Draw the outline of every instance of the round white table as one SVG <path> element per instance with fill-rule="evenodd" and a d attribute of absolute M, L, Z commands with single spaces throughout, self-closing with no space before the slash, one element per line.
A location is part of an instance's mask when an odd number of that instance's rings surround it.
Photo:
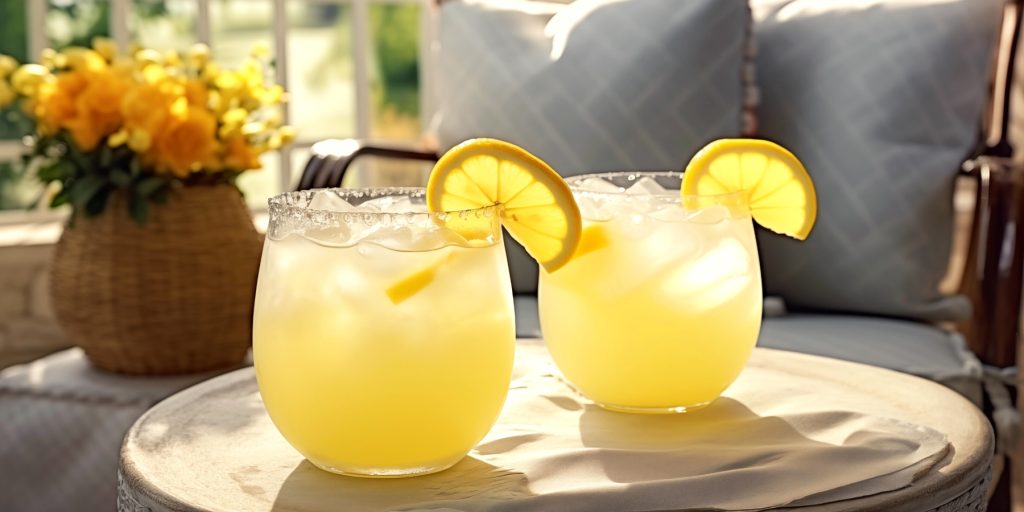
<path fill-rule="evenodd" d="M 308 512 L 332 510 L 631 510 L 706 508 L 800 507 L 801 511 L 905 510 L 920 511 L 984 510 L 994 441 L 988 421 L 972 404 L 946 388 L 919 378 L 868 366 L 783 351 L 757 349 L 740 379 L 708 411 L 670 417 L 622 414 L 602 410 L 578 396 L 559 378 L 539 340 L 519 340 L 515 375 L 506 408 L 491 434 L 466 459 L 447 471 L 427 476 L 395 480 L 360 479 L 329 474 L 313 467 L 280 436 L 262 407 L 252 368 L 239 370 L 182 391 L 149 410 L 130 430 L 123 444 L 119 473 L 118 509 L 122 511 L 281 510 Z"/>

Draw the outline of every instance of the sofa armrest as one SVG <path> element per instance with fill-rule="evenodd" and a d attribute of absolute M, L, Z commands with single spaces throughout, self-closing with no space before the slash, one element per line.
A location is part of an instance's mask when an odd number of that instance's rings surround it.
<path fill-rule="evenodd" d="M 296 190 L 320 188 L 340 187 L 350 165 L 360 156 L 374 156 L 386 158 L 434 162 L 438 159 L 437 152 L 410 147 L 391 146 L 375 144 L 359 139 L 329 139 L 315 143 L 312 147 L 312 154 L 304 169 Z"/>

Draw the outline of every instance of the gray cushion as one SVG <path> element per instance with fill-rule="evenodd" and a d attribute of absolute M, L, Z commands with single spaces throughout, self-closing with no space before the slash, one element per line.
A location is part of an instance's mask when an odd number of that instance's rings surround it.
<path fill-rule="evenodd" d="M 710 139 L 739 135 L 745 97 L 744 68 L 748 54 L 750 15 L 746 0 L 578 0 L 569 4 L 535 1 L 486 0 L 456 0 L 442 3 L 440 23 L 439 89 L 441 100 L 438 134 L 442 150 L 471 137 L 489 136 L 505 139 L 525 147 L 566 175 L 587 171 L 642 169 L 681 169 L 690 156 Z"/>
<path fill-rule="evenodd" d="M 887 368 L 923 377 L 943 384 L 959 392 L 976 404 L 981 405 L 982 365 L 968 349 L 959 335 L 925 324 L 910 321 L 846 315 L 788 315 L 764 319 L 758 346 L 808 353 Z M 536 297 L 515 296 L 517 335 L 521 337 L 537 337 L 541 336 Z"/>
<path fill-rule="evenodd" d="M 764 347 L 782 349 L 835 358 L 877 366 L 912 374 L 947 385 L 980 406 L 982 365 L 967 348 L 961 336 L 926 324 L 902 320 L 846 315 L 788 315 L 776 318 L 765 318 L 757 345 Z"/>
<path fill-rule="evenodd" d="M 755 0 L 759 85 L 761 89 L 760 135 L 789 147 L 806 165 L 818 188 L 818 222 L 806 243 L 761 232 L 759 238 L 766 292 L 784 296 L 790 306 L 937 320 L 961 319 L 969 314 L 969 305 L 962 297 L 945 297 L 936 289 L 948 265 L 952 214 L 952 187 L 955 174 L 977 140 L 1002 0 Z"/>
<path fill-rule="evenodd" d="M 441 151 L 472 137 L 497 137 L 520 145 L 544 159 L 563 175 L 612 170 L 680 170 L 695 151 L 711 139 L 738 135 L 754 96 L 750 57 L 750 12 L 745 0 L 577 0 L 571 3 L 506 0 L 452 0 L 442 3 L 439 38 L 440 117 L 435 120 Z M 518 245 L 507 244 L 514 291 L 524 293 L 536 292 L 537 266 Z"/>

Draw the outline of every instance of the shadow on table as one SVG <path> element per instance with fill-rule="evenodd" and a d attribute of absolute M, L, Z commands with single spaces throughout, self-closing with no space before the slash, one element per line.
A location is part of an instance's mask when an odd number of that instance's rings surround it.
<path fill-rule="evenodd" d="M 217 388 L 214 392 L 203 396 L 201 400 L 180 400 L 176 402 L 164 402 L 159 415 L 150 416 L 139 431 L 136 443 L 138 448 L 148 451 L 159 452 L 169 445 L 190 445 L 194 436 L 203 436 L 211 433 L 220 434 L 232 434 L 250 426 L 266 413 L 254 380 L 235 378 L 234 382 Z"/>
<path fill-rule="evenodd" d="M 780 417 L 760 417 L 736 399 L 722 397 L 703 410 L 684 414 L 661 415 L 631 414 L 607 411 L 594 404 L 586 404 L 579 423 L 583 446 L 603 449 L 596 455 L 609 479 L 621 483 L 648 482 L 670 479 L 695 478 L 739 470 L 750 471 L 760 467 L 783 463 L 787 458 L 830 445 L 806 437 Z M 638 451 L 645 452 L 641 458 L 636 455 Z"/>
<path fill-rule="evenodd" d="M 444 509 L 447 504 L 458 510 L 485 508 L 487 503 L 531 496 L 526 476 L 520 473 L 498 468 L 468 455 L 453 467 L 435 474 L 401 479 L 376 479 L 349 477 L 334 474 L 321 470 L 305 460 L 301 461 L 286 479 L 274 501 L 274 509 L 295 511 L 333 509 L 350 511 L 373 510 Z"/>

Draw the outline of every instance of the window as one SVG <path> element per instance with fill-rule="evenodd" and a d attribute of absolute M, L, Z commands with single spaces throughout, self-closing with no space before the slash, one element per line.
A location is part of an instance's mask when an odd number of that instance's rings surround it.
<path fill-rule="evenodd" d="M 298 128 L 299 138 L 291 147 L 265 155 L 262 170 L 246 173 L 238 181 L 252 207 L 262 207 L 270 195 L 292 188 L 313 143 L 324 138 L 355 137 L 412 141 L 423 128 L 429 88 L 423 79 L 431 62 L 427 42 L 432 29 L 431 8 L 420 0 L 26 0 L 22 2 L 0 2 L 0 50 L 21 60 L 36 59 L 43 48 L 88 44 L 95 35 L 113 37 L 123 48 L 134 42 L 159 50 L 183 50 L 196 41 L 208 43 L 216 59 L 228 66 L 238 63 L 257 42 L 272 48 L 278 81 L 289 90 L 291 99 L 284 112 L 288 123 Z M 0 210 L 26 209 L 43 193 L 17 159 L 23 149 L 17 135 L 25 128 L 24 120 L 16 110 L 0 111 Z"/>

